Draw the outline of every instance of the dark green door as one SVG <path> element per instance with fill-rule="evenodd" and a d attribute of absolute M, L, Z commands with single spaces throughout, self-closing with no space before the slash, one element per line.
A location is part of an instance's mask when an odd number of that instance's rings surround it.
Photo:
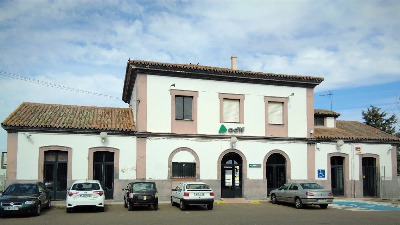
<path fill-rule="evenodd" d="M 99 180 L 105 192 L 105 198 L 108 199 L 113 199 L 113 194 L 114 172 L 114 152 L 98 151 L 98 152 L 94 152 L 94 155 L 93 176 L 95 180 Z"/>
<path fill-rule="evenodd" d="M 286 160 L 282 155 L 278 153 L 275 153 L 270 156 L 269 156 L 267 161 L 266 164 L 266 169 L 267 189 L 267 195 L 269 195 L 270 191 L 271 191 L 280 187 L 284 184 L 286 183 Z"/>
<path fill-rule="evenodd" d="M 367 196 L 372 197 L 376 197 L 377 195 L 377 179 L 376 170 L 377 172 L 376 165 L 376 159 L 371 157 L 366 157 L 362 158 L 362 164 L 363 184 L 363 194 L 365 198 Z"/>
<path fill-rule="evenodd" d="M 54 200 L 65 200 L 67 185 L 67 177 L 68 153 L 63 151 L 46 151 L 44 157 L 45 157 L 44 166 L 44 182 L 46 186 L 50 191 L 51 199 Z"/>
<path fill-rule="evenodd" d="M 335 156 L 336 157 L 331 157 L 331 182 L 332 192 L 334 196 L 344 196 L 344 178 L 343 165 L 344 159 L 343 157 Z"/>

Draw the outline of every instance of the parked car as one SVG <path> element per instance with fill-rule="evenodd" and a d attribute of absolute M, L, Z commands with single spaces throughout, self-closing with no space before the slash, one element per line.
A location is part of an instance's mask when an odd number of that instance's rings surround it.
<path fill-rule="evenodd" d="M 188 205 L 206 205 L 209 210 L 213 209 L 214 198 L 214 194 L 212 189 L 206 183 L 200 182 L 182 182 L 174 189 L 172 189 L 171 202 L 172 205 L 179 204 L 180 209 L 185 210 Z"/>
<path fill-rule="evenodd" d="M 44 184 L 40 182 L 33 182 L 31 183 L 14 183 L 8 186 L 4 192 L 0 192 L 0 216 L 8 214 L 29 214 L 39 216 L 43 208 L 51 208 L 51 202 L 50 191 L 46 188 Z"/>
<path fill-rule="evenodd" d="M 104 212 L 104 207 L 105 197 L 103 188 L 98 180 L 79 180 L 74 182 L 67 192 L 66 201 L 66 209 L 67 213 L 71 213 L 73 209 L 81 207 L 93 207 L 97 209 L 102 212 Z"/>
<path fill-rule="evenodd" d="M 325 209 L 329 206 L 327 205 L 332 203 L 334 198 L 332 191 L 326 190 L 318 184 L 314 183 L 299 182 L 301 183 L 287 183 L 275 190 L 271 191 L 270 196 L 271 202 L 274 204 L 281 202 L 294 203 L 296 208 L 300 209 L 305 205 L 319 205 L 323 209 Z"/>
<path fill-rule="evenodd" d="M 132 211 L 133 211 L 134 206 L 153 206 L 154 210 L 158 210 L 158 194 L 155 182 L 148 182 L 142 181 L 144 182 L 132 182 L 128 184 L 126 189 L 121 190 L 125 191 L 124 196 L 124 207 L 129 209 L 127 210 Z"/>

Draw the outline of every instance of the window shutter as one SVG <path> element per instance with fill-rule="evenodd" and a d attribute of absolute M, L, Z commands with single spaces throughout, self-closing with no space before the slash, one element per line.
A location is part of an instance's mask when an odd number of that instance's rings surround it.
<path fill-rule="evenodd" d="M 224 99 L 223 102 L 223 118 L 224 122 L 239 122 L 240 106 L 240 100 L 238 99 Z"/>
<path fill-rule="evenodd" d="M 268 123 L 271 124 L 283 124 L 283 103 L 281 102 L 268 102 Z"/>

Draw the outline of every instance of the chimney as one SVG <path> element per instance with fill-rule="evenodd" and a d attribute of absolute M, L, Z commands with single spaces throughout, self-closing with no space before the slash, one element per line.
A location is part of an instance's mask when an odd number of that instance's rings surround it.
<path fill-rule="evenodd" d="M 231 58 L 231 69 L 236 70 L 237 70 L 237 56 L 232 55 Z"/>

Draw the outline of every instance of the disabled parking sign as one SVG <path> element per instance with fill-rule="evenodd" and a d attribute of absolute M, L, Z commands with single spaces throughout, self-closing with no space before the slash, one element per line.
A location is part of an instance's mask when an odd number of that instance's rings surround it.
<path fill-rule="evenodd" d="M 318 178 L 325 178 L 325 169 L 319 169 L 317 170 Z"/>

